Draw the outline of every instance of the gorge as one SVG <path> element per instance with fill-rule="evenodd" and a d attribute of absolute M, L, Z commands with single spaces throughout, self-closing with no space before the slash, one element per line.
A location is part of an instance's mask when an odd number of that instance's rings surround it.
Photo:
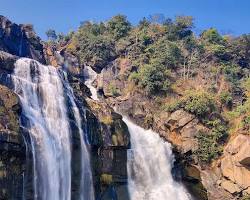
<path fill-rule="evenodd" d="M 250 143 L 248 120 L 249 108 L 248 56 L 248 35 L 229 39 L 212 29 L 206 30 L 199 37 L 193 34 L 189 17 L 178 18 L 166 24 L 161 24 L 143 20 L 137 26 L 132 26 L 123 15 L 118 15 L 104 23 L 86 22 L 76 31 L 57 40 L 43 41 L 36 35 L 31 25 L 15 24 L 0 15 L 0 200 L 145 200 L 248 200 L 250 195 L 249 147 Z M 180 26 L 179 19 L 186 25 Z"/>

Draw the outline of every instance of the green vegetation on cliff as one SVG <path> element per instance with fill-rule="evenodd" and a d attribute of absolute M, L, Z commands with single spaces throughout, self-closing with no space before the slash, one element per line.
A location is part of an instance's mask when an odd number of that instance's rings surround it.
<path fill-rule="evenodd" d="M 148 19 L 144 18 L 136 25 L 132 25 L 124 15 L 118 15 L 105 22 L 96 23 L 87 21 L 82 23 L 78 30 L 72 34 L 66 46 L 66 50 L 76 55 L 82 63 L 89 65 L 99 73 L 104 67 L 113 66 L 112 70 L 119 71 L 113 79 L 107 83 L 107 90 L 112 98 L 129 95 L 137 95 L 147 99 L 154 104 L 154 109 L 160 111 L 163 107 L 166 112 L 173 112 L 182 109 L 196 116 L 203 125 L 207 127 L 207 131 L 201 132 L 197 138 L 199 143 L 197 153 L 201 162 L 209 162 L 220 155 L 228 134 L 236 130 L 250 128 L 248 90 L 246 86 L 248 77 L 250 73 L 250 35 L 235 37 L 228 35 L 222 35 L 214 28 L 206 29 L 198 36 L 193 32 L 194 22 L 192 16 L 178 16 L 174 19 L 156 16 L 152 16 Z"/>

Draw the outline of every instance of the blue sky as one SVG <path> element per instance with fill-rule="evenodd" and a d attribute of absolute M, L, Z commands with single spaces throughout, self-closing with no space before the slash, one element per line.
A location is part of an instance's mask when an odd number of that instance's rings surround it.
<path fill-rule="evenodd" d="M 230 33 L 234 35 L 239 35 L 243 33 L 250 33 L 250 0 L 0 0 L 0 14 L 5 16 L 17 23 L 30 23 L 34 24 L 35 29 L 39 36 L 46 40 L 45 31 L 51 27 L 59 32 L 67 32 L 70 30 L 74 30 L 78 27 L 80 22 L 86 20 L 96 20 L 94 21 L 106 20 L 116 14 L 125 14 L 132 23 L 137 23 L 142 17 L 157 13 L 161 13 L 169 17 L 173 17 L 177 15 L 192 15 L 195 19 L 196 31 L 198 32 L 206 28 L 215 27 L 223 33 Z"/>

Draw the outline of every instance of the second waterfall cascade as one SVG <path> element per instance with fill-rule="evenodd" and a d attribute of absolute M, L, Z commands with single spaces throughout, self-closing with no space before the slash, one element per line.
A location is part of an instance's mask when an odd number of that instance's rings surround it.
<path fill-rule="evenodd" d="M 81 120 L 79 111 L 74 100 L 73 92 L 64 76 L 55 67 L 42 65 L 36 61 L 26 58 L 20 58 L 15 64 L 15 68 L 13 76 L 14 89 L 20 99 L 22 107 L 22 125 L 28 130 L 31 140 L 33 158 L 34 194 L 34 200 L 70 200 L 72 193 L 71 183 L 72 179 L 71 175 L 72 171 L 71 164 L 72 157 L 71 146 L 72 139 L 71 130 L 67 113 L 68 105 L 66 99 L 68 97 L 78 131 L 80 135 L 81 151 L 81 175 L 79 196 L 79 200 L 94 200 L 94 195 L 89 155 L 84 139 Z"/>
<path fill-rule="evenodd" d="M 127 125 L 130 133 L 131 141 L 131 148 L 127 154 L 128 160 L 127 164 L 128 176 L 128 185 L 130 200 L 192 200 L 191 196 L 186 190 L 184 186 L 173 179 L 171 172 L 173 166 L 174 158 L 170 144 L 162 139 L 161 139 L 159 135 L 151 130 L 146 130 L 136 125 L 127 118 L 123 116 L 123 120 Z M 94 71 L 88 66 L 84 70 L 86 77 L 85 83 L 90 89 L 92 93 L 92 98 L 97 101 L 97 92 L 92 84 L 95 80 L 96 76 Z"/>

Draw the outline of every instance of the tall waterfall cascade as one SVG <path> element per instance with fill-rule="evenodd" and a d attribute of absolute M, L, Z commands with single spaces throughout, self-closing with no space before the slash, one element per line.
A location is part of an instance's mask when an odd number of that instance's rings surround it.
<path fill-rule="evenodd" d="M 94 195 L 92 181 L 92 176 L 90 167 L 88 151 L 84 140 L 80 114 L 75 102 L 74 97 L 68 82 L 60 76 L 59 70 L 52 66 L 45 66 L 33 60 L 26 58 L 22 58 L 16 61 L 14 73 L 12 76 L 15 91 L 18 95 L 20 99 L 22 107 L 22 125 L 26 128 L 30 134 L 33 158 L 34 184 L 34 200 L 71 200 L 71 194 L 71 130 L 67 113 L 66 95 L 69 97 L 73 111 L 76 124 L 79 130 L 81 145 L 81 154 L 82 164 L 81 173 L 80 200 L 94 200 Z"/>
<path fill-rule="evenodd" d="M 127 125 L 130 133 L 131 147 L 127 154 L 128 160 L 127 164 L 128 180 L 128 185 L 130 200 L 192 200 L 191 195 L 188 193 L 183 185 L 175 181 L 171 173 L 173 165 L 174 159 L 172 152 L 171 145 L 167 142 L 161 139 L 159 135 L 151 130 L 146 130 L 136 125 L 127 118 L 123 116 L 123 120 Z M 96 76 L 95 72 L 89 67 L 85 68 L 86 77 L 89 78 L 85 83 L 90 89 L 92 93 L 92 98 L 97 100 L 96 90 L 92 84 Z"/>

